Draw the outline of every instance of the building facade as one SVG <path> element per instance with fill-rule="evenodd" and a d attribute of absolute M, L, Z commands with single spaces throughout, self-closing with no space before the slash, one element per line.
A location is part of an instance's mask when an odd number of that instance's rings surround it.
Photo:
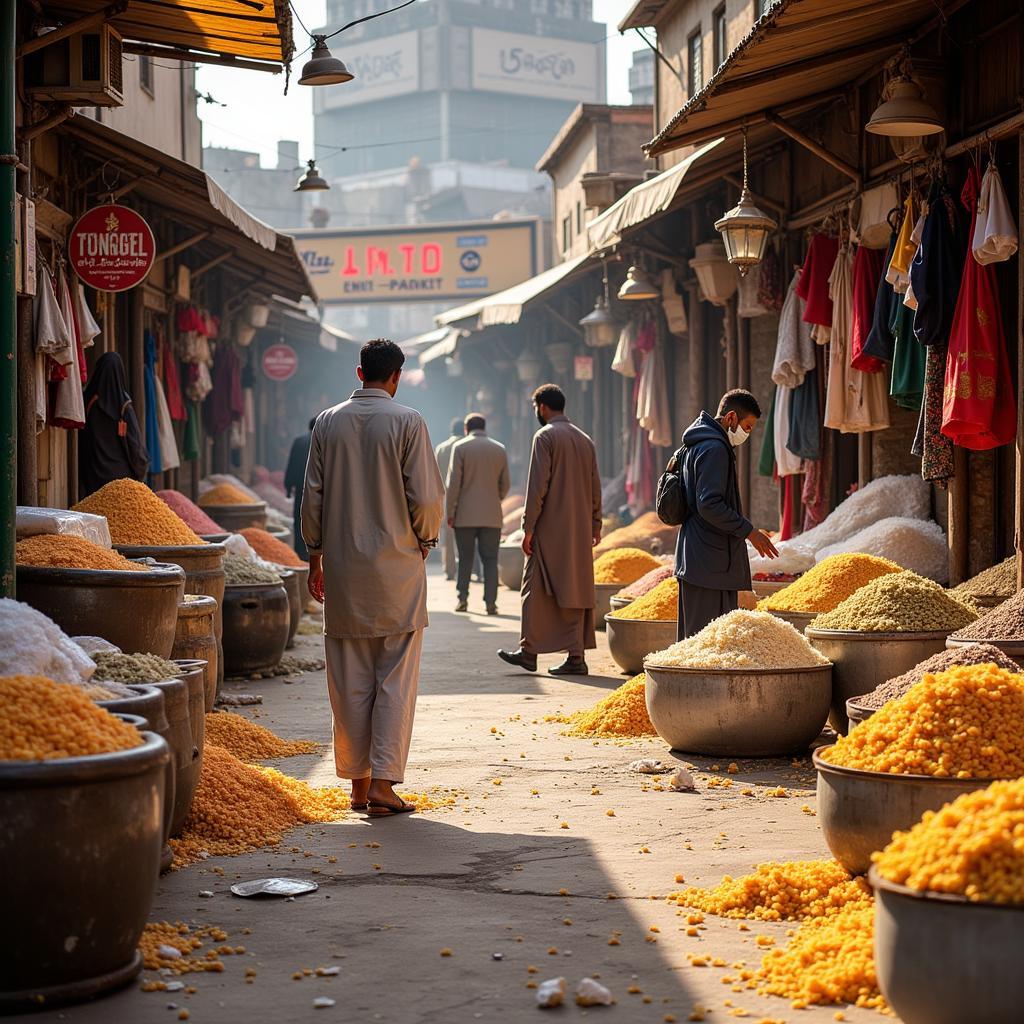
<path fill-rule="evenodd" d="M 277 146 L 277 162 L 275 167 L 263 167 L 259 153 L 223 147 L 204 147 L 203 152 L 203 169 L 236 200 L 255 216 L 277 228 L 290 229 L 308 226 L 308 214 L 303 194 L 293 191 L 302 171 L 299 162 L 299 143 L 292 140 L 280 140 Z"/>
<path fill-rule="evenodd" d="M 629 89 L 633 105 L 654 105 L 655 57 L 653 50 L 645 48 L 635 51 L 632 55 L 632 62 L 629 72 Z"/>

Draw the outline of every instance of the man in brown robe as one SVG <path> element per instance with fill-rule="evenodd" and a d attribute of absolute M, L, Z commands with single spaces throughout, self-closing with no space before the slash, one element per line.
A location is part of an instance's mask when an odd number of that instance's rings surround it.
<path fill-rule="evenodd" d="M 542 427 L 534 436 L 523 519 L 525 564 L 522 589 L 522 638 L 518 650 L 497 652 L 504 662 L 536 672 L 538 653 L 567 651 L 567 660 L 549 671 L 555 675 L 584 675 L 588 673 L 583 651 L 596 647 L 594 614 L 595 596 L 592 547 L 600 541 L 602 518 L 601 484 L 593 441 L 565 417 L 565 396 L 559 387 L 550 383 L 537 389 L 532 398 Z"/>
<path fill-rule="evenodd" d="M 323 604 L 328 689 L 333 711 L 336 773 L 352 780 L 352 806 L 378 816 L 414 810 L 393 791 L 394 784 L 403 781 L 413 726 L 423 632 L 427 623 L 425 557 L 436 542 L 442 519 L 444 490 L 425 423 L 419 413 L 394 401 L 405 356 L 391 341 L 374 340 L 362 347 L 357 373 L 363 384 L 350 399 L 320 414 L 313 429 L 302 504 L 302 534 L 310 553 L 309 593 Z"/>

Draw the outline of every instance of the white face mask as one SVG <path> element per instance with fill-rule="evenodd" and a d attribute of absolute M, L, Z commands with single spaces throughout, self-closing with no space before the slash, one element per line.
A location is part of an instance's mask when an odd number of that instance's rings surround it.
<path fill-rule="evenodd" d="M 750 434 L 740 426 L 728 429 L 727 434 L 731 444 L 734 447 L 738 447 L 745 443 L 749 438 Z"/>

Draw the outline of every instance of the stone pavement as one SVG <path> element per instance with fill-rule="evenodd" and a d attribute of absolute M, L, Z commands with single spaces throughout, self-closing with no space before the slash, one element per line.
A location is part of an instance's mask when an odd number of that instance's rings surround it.
<path fill-rule="evenodd" d="M 555 1019 L 632 1022 L 686 1021 L 695 1003 L 710 1009 L 707 1021 L 832 1022 L 836 1007 L 792 1011 L 788 1001 L 731 989 L 739 960 L 755 969 L 761 958 L 758 935 L 784 943 L 789 926 L 708 919 L 699 937 L 686 937 L 686 919 L 662 899 L 682 874 L 687 884 L 714 884 L 727 872 L 737 876 L 762 860 L 818 857 L 827 854 L 813 817 L 814 781 L 809 761 L 740 761 L 738 774 L 726 775 L 726 764 L 693 757 L 699 792 L 675 794 L 627 768 L 639 756 L 675 760 L 659 739 L 618 742 L 567 738 L 544 716 L 589 706 L 623 680 L 603 646 L 590 654 L 591 678 L 570 680 L 527 674 L 499 663 L 493 652 L 518 638 L 518 595 L 502 589 L 499 618 L 485 617 L 480 586 L 474 583 L 468 615 L 456 615 L 454 587 L 433 569 L 419 706 L 406 791 L 452 786 L 466 796 L 451 809 L 371 822 L 356 814 L 341 823 L 297 828 L 280 847 L 233 858 L 214 858 L 163 877 L 150 919 L 222 926 L 247 953 L 224 958 L 224 973 L 186 975 L 196 993 L 141 992 L 138 983 L 95 1003 L 32 1015 L 39 1024 L 60 1020 L 93 1024 L 145 1024 L 175 1021 L 182 1007 L 196 1024 L 290 1024 L 294 1022 L 422 1022 L 523 1021 L 539 1019 L 530 980 L 598 976 L 617 998 L 616 1006 L 585 1010 L 571 1004 L 552 1012 Z M 334 784 L 329 710 L 322 671 L 286 683 L 279 679 L 227 684 L 227 690 L 263 693 L 263 706 L 242 711 L 283 736 L 324 742 L 321 753 L 275 763 L 290 774 L 321 785 Z M 234 881 L 280 874 L 316 878 L 320 891 L 290 902 L 237 899 L 227 890 Z M 295 653 L 307 657 L 323 653 L 319 636 L 301 636 Z M 292 979 L 297 970 L 337 965 L 338 976 Z M 691 967 L 692 954 L 723 959 L 729 967 Z M 843 1009 L 848 1021 L 878 1020 L 872 1011 Z M 337 1000 L 331 1009 L 313 1009 L 317 995 Z M 708 787 L 713 776 L 733 784 Z M 781 785 L 786 796 L 767 795 Z M 541 670 L 558 659 L 542 658 Z"/>

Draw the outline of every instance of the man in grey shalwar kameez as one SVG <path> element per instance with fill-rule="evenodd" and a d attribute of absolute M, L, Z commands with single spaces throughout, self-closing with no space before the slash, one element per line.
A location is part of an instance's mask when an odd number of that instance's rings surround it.
<path fill-rule="evenodd" d="M 320 414 L 313 429 L 302 506 L 302 534 L 310 553 L 309 591 L 323 604 L 328 689 L 333 711 L 336 773 L 352 780 L 352 805 L 377 816 L 413 810 L 394 791 L 393 784 L 403 781 L 413 725 L 423 632 L 427 623 L 425 557 L 436 541 L 443 514 L 444 490 L 425 423 L 419 413 L 394 401 L 405 357 L 400 348 L 389 341 L 377 340 L 362 346 L 358 375 L 363 384 L 350 399 Z"/>
<path fill-rule="evenodd" d="M 522 591 L 522 638 L 518 650 L 497 652 L 504 662 L 536 672 L 538 653 L 567 651 L 567 660 L 549 671 L 556 675 L 586 675 L 588 670 L 583 651 L 596 647 L 594 614 L 595 596 L 592 547 L 600 541 L 602 520 L 601 484 L 593 441 L 566 418 L 564 393 L 553 383 L 538 388 L 533 398 L 542 429 L 535 434 L 528 476 L 526 502 L 523 518 L 525 563 Z"/>

